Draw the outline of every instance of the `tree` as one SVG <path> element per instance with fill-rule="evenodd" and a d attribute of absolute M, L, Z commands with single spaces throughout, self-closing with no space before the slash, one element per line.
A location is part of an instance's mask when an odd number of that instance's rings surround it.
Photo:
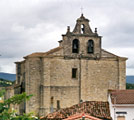
<path fill-rule="evenodd" d="M 15 95 L 12 97 L 8 99 L 3 101 L 3 102 L 0 103 L 0 120 L 37 120 L 37 118 L 33 117 L 31 113 L 27 114 L 19 115 L 16 114 L 16 111 L 10 108 L 11 105 L 19 104 L 24 101 L 28 100 L 33 96 L 31 95 L 26 95 L 26 93 L 21 93 L 23 94 L 19 94 Z M 0 93 L 0 97 L 2 97 L 4 95 L 5 91 L 6 90 L 1 90 Z"/>
<path fill-rule="evenodd" d="M 128 83 L 126 83 L 126 89 L 134 89 L 134 84 Z"/>

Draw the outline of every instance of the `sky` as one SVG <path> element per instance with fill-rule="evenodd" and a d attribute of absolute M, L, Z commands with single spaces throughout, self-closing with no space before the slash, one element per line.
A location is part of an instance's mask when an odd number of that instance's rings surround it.
<path fill-rule="evenodd" d="M 126 75 L 134 75 L 134 15 L 134 0 L 0 0 L 0 59 L 0 72 L 15 73 L 15 66 L 14 62 L 23 60 L 23 57 L 34 52 L 45 52 L 53 48 L 58 46 L 58 41 L 62 39 L 61 35 L 66 33 L 67 26 L 70 26 L 72 31 L 76 23 L 76 19 L 80 17 L 81 13 L 81 7 L 84 16 L 90 20 L 90 25 L 93 31 L 97 26 L 98 30 L 98 34 L 102 36 L 102 48 L 119 56 L 126 57 L 128 58 L 126 68 L 127 68 Z"/>

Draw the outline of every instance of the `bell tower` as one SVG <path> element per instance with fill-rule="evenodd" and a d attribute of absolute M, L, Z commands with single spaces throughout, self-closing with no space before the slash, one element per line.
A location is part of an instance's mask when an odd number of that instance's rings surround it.
<path fill-rule="evenodd" d="M 60 42 L 63 47 L 64 56 L 67 57 L 76 58 L 80 56 L 80 55 L 86 58 L 91 59 L 99 59 L 101 56 L 101 36 L 99 36 L 97 32 L 97 28 L 96 27 L 94 33 L 90 27 L 89 22 L 90 22 L 89 20 L 85 18 L 83 14 L 81 14 L 80 18 L 77 19 L 75 27 L 73 31 L 71 33 L 70 28 L 69 26 L 68 26 L 66 34 L 62 35 L 63 37 L 63 41 L 60 41 Z"/>

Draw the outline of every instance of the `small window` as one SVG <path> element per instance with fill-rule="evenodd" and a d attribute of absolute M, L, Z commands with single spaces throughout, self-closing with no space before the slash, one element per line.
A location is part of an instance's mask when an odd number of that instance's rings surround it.
<path fill-rule="evenodd" d="M 51 100 L 51 104 L 53 104 L 53 101 L 54 99 L 52 95 Z"/>
<path fill-rule="evenodd" d="M 54 100 L 53 102 L 54 98 L 52 95 L 51 99 L 51 103 L 50 110 L 51 114 L 54 110 L 53 105 Z"/>
<path fill-rule="evenodd" d="M 72 68 L 72 78 L 77 78 L 77 68 Z"/>
<path fill-rule="evenodd" d="M 87 52 L 90 53 L 94 53 L 94 44 L 93 40 L 89 40 L 88 43 L 87 48 Z"/>
<path fill-rule="evenodd" d="M 119 116 L 118 115 L 117 120 L 125 120 L 125 116 Z"/>
<path fill-rule="evenodd" d="M 75 39 L 74 38 L 72 45 L 72 52 L 75 53 L 79 53 L 79 40 Z"/>
<path fill-rule="evenodd" d="M 57 100 L 57 109 L 60 109 L 60 100 Z"/>

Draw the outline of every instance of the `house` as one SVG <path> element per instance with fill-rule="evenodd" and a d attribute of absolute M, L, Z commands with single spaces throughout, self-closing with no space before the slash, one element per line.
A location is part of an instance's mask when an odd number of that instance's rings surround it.
<path fill-rule="evenodd" d="M 109 102 L 110 106 L 111 116 L 113 119 L 114 120 L 134 120 L 134 90 L 110 90 L 109 93 Z"/>
<path fill-rule="evenodd" d="M 84 119 L 89 120 L 103 120 L 98 118 L 85 114 L 85 113 L 81 114 L 78 114 L 67 117 L 69 118 L 62 119 L 65 120 L 86 120 Z"/>
<path fill-rule="evenodd" d="M 16 62 L 16 83 L 15 83 L 18 87 L 14 88 L 14 93 L 20 94 L 23 92 L 34 95 L 31 100 L 24 103 L 19 106 L 19 112 L 21 113 L 25 112 L 26 113 L 32 112 L 39 116 L 43 116 L 62 108 L 66 108 L 75 104 L 77 104 L 83 101 L 108 101 L 108 97 L 107 95 L 109 89 L 121 89 L 121 90 L 126 88 L 126 62 L 127 58 L 118 56 L 111 53 L 107 51 L 102 48 L 102 37 L 97 33 L 97 28 L 93 31 L 91 28 L 89 23 L 90 21 L 81 14 L 80 18 L 76 19 L 76 24 L 72 32 L 69 26 L 67 28 L 67 32 L 62 35 L 62 40 L 59 41 L 59 46 L 47 52 L 41 52 L 33 53 L 24 57 L 24 60 Z"/>
<path fill-rule="evenodd" d="M 74 105 L 70 107 L 66 108 L 60 110 L 49 114 L 45 117 L 41 118 L 41 120 L 57 120 L 55 119 L 60 120 L 75 120 L 79 119 L 83 118 L 81 119 L 94 120 L 111 120 L 110 113 L 109 104 L 108 102 L 94 101 L 87 101 L 85 102 L 84 102 Z"/>

